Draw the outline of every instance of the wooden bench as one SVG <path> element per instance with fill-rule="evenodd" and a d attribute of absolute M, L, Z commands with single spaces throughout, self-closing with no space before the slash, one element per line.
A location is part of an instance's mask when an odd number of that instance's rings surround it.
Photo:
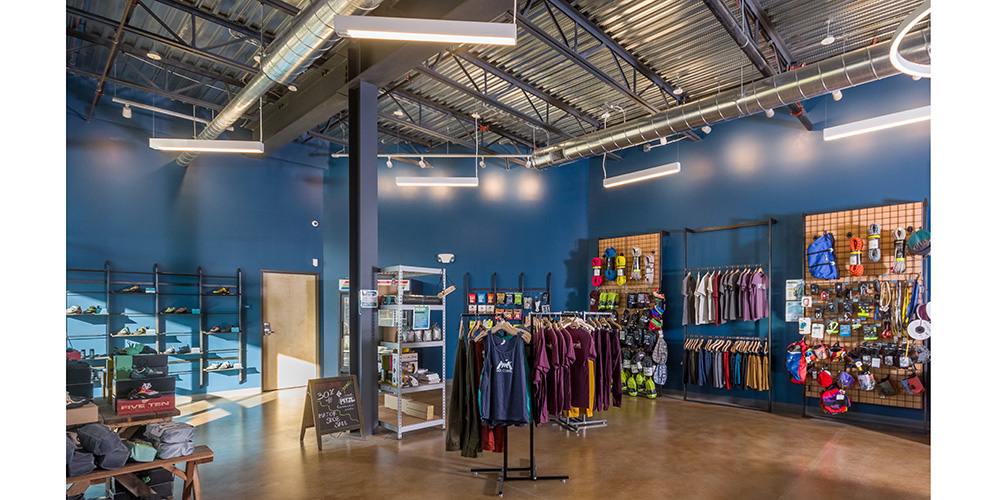
<path fill-rule="evenodd" d="M 194 499 L 201 500 L 200 480 L 197 465 L 214 461 L 214 453 L 207 445 L 200 445 L 195 447 L 194 452 L 190 455 L 168 459 L 159 459 L 149 462 L 129 463 L 119 469 L 111 470 L 99 470 L 83 475 L 66 478 L 69 486 L 67 496 L 77 495 L 85 492 L 89 486 L 103 483 L 109 478 L 115 478 L 121 483 L 133 494 L 137 496 L 153 494 L 152 490 L 133 473 L 159 467 L 164 468 L 184 481 L 182 500 Z M 186 463 L 184 472 L 178 469 L 176 464 Z"/>

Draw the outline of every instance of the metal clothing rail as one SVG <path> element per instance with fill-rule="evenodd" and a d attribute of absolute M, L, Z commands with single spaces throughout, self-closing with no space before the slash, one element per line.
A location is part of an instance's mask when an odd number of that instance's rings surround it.
<path fill-rule="evenodd" d="M 529 467 L 508 467 L 508 432 L 504 432 L 503 466 L 499 468 L 474 468 L 469 470 L 476 476 L 481 472 L 499 472 L 497 495 L 503 497 L 503 485 L 505 481 L 512 481 L 529 480 L 533 481 L 542 480 L 560 480 L 564 483 L 570 477 L 566 475 L 550 476 L 538 476 L 534 446 L 534 423 L 529 421 Z M 495 318 L 495 314 L 462 313 L 461 318 Z M 529 401 L 533 399 L 532 384 L 527 384 L 527 396 Z M 528 475 L 520 476 L 510 476 L 509 472 L 528 472 Z M 531 356 L 526 356 L 526 360 L 533 361 L 533 351 Z"/>
<path fill-rule="evenodd" d="M 770 358 L 772 345 L 772 328 L 771 297 L 773 293 L 773 284 L 771 278 L 773 238 L 773 225 L 778 221 L 770 217 L 764 220 L 736 224 L 695 229 L 689 228 L 684 228 L 684 275 L 691 271 L 746 268 L 755 267 L 766 269 L 767 275 L 767 306 L 768 310 L 767 337 L 748 337 L 745 339 L 765 341 L 765 350 L 763 354 Z M 688 267 L 688 234 L 694 234 L 767 226 L 767 262 L 754 264 L 736 264 L 702 267 Z M 770 378 L 770 371 L 768 374 L 767 404 L 766 409 L 754 406 L 707 399 L 698 399 L 690 398 L 688 394 L 688 387 L 691 383 L 685 382 L 683 400 L 726 406 L 731 406 L 769 412 L 773 411 L 773 390 Z M 711 338 L 732 340 L 737 338 L 730 336 L 694 335 L 688 335 L 688 325 L 684 324 L 683 329 L 683 340 L 685 344 L 689 338 Z"/>
<path fill-rule="evenodd" d="M 566 417 L 558 414 L 553 422 L 565 429 L 577 433 L 584 428 L 594 428 L 607 426 L 607 419 L 593 420 L 588 420 L 584 414 L 579 417 Z M 610 317 L 613 313 L 607 312 L 575 311 L 565 311 L 561 312 L 539 313 L 531 315 L 534 317 L 581 317 L 585 318 L 589 317 L 602 316 Z"/>

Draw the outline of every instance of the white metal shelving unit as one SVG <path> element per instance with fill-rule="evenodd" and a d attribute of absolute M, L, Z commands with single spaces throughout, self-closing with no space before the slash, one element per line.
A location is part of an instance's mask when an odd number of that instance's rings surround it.
<path fill-rule="evenodd" d="M 380 346 L 388 348 L 392 353 L 393 361 L 392 384 L 380 383 L 378 390 L 396 395 L 397 406 L 393 416 L 391 408 L 379 407 L 379 424 L 395 433 L 400 441 L 405 432 L 439 426 L 446 429 L 446 386 L 445 382 L 446 362 L 446 307 L 443 299 L 441 305 L 429 304 L 403 304 L 403 287 L 399 285 L 396 291 L 395 304 L 379 305 L 381 310 L 393 311 L 393 324 L 399 328 L 397 340 L 405 338 L 403 315 L 419 307 L 425 307 L 432 312 L 440 312 L 440 321 L 442 340 L 438 341 L 404 342 L 380 342 Z M 402 388 L 401 356 L 403 349 L 420 349 L 422 348 L 439 348 L 441 352 L 441 383 Z M 441 393 L 440 412 L 435 411 L 434 418 L 429 421 L 403 414 L 401 395 L 435 390 Z M 379 278 L 390 278 L 401 284 L 404 280 L 421 277 L 439 276 L 442 290 L 447 282 L 445 270 L 441 268 L 429 268 L 399 265 L 380 269 L 378 274 Z"/>

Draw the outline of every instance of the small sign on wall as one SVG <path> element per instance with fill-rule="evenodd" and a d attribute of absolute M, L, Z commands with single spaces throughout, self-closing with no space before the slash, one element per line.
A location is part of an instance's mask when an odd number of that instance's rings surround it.
<path fill-rule="evenodd" d="M 378 308 L 378 290 L 363 289 L 359 291 L 359 297 L 360 307 L 363 309 L 373 309 Z"/>

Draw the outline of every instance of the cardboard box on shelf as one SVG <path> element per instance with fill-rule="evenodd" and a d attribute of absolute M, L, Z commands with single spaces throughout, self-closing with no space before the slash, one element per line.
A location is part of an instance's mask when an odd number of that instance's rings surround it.
<path fill-rule="evenodd" d="M 66 426 L 78 425 L 98 422 L 98 408 L 92 401 L 80 407 L 66 410 Z"/>
<path fill-rule="evenodd" d="M 387 342 L 396 343 L 399 329 L 398 327 L 379 327 L 380 334 L 382 342 Z"/>
<path fill-rule="evenodd" d="M 434 406 L 407 398 L 402 398 L 402 410 L 405 414 L 426 420 L 432 420 L 434 417 Z M 384 406 L 395 410 L 397 407 L 396 395 L 386 392 Z"/>

